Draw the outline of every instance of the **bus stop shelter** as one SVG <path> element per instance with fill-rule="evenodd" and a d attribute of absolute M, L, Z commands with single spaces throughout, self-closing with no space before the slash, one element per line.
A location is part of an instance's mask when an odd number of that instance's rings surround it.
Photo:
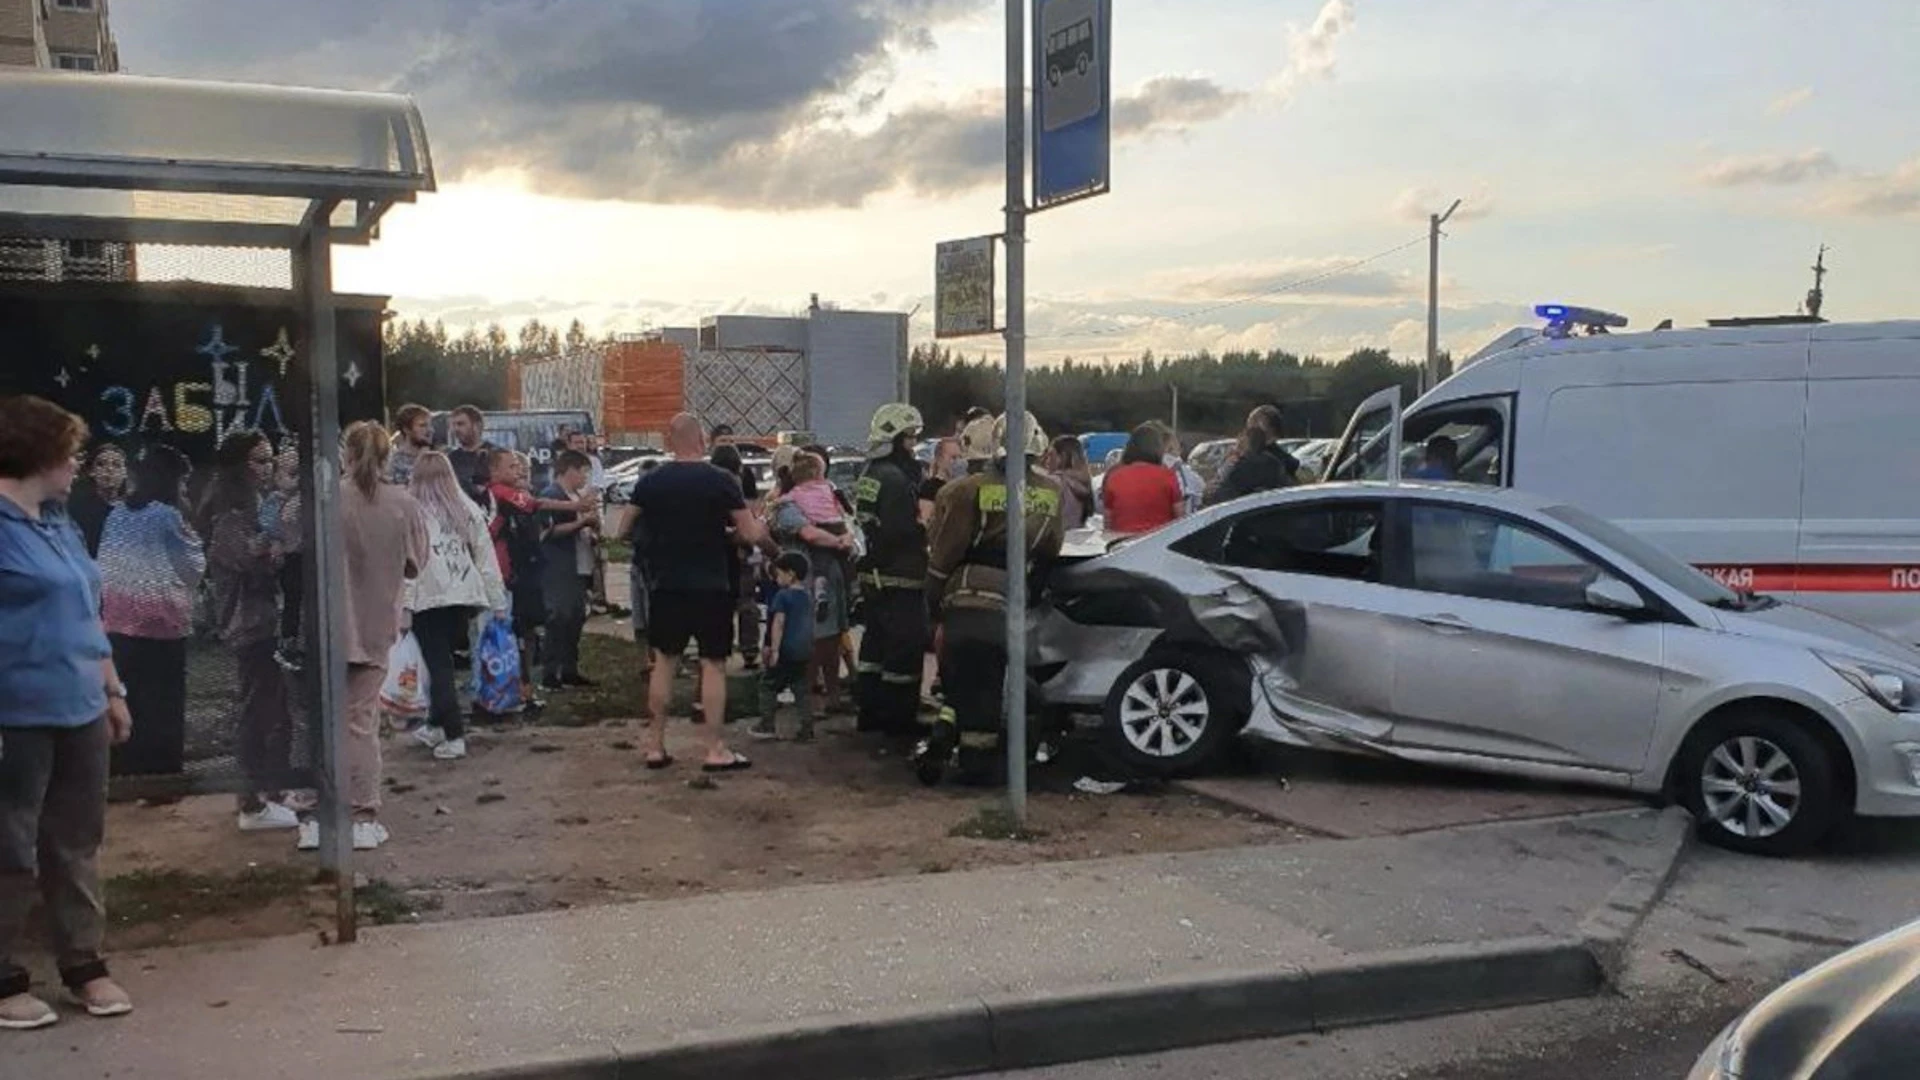
<path fill-rule="evenodd" d="M 307 400 L 290 403 L 302 445 L 304 516 L 307 676 L 304 693 L 314 739 L 323 864 L 338 882 L 339 941 L 355 939 L 349 812 L 341 742 L 345 688 L 342 612 L 344 561 L 338 513 L 341 381 L 360 377 L 339 364 L 331 252 L 334 244 L 369 244 L 388 209 L 436 186 L 424 128 L 415 104 L 406 96 L 124 76 L 29 72 L 0 75 L 0 241 L 16 251 L 48 244 L 58 280 L 58 244 L 112 245 L 139 290 L 141 252 L 149 247 L 215 259 L 236 251 L 283 258 L 297 333 L 291 356 Z"/>

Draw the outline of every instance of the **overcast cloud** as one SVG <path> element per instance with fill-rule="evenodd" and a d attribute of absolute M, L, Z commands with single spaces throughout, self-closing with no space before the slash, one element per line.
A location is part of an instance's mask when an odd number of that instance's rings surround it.
<path fill-rule="evenodd" d="M 1700 173 L 1700 180 L 1709 186 L 1726 187 L 1749 185 L 1788 185 L 1829 177 L 1839 171 L 1836 162 L 1827 151 L 1815 149 L 1796 154 L 1725 158 L 1710 165 Z"/>
<path fill-rule="evenodd" d="M 899 63 L 930 45 L 932 29 L 986 7 L 991 0 L 412 0 L 404 5 L 357 0 L 257 0 L 239 7 L 226 0 L 177 0 L 116 10 L 121 37 L 141 46 L 128 54 L 129 68 L 151 72 L 404 90 L 420 99 L 441 169 L 449 179 L 491 169 L 524 172 L 542 191 L 571 196 L 768 209 L 854 206 L 879 193 L 903 189 L 919 195 L 946 195 L 995 181 L 1005 141 L 998 92 L 886 107 L 886 90 Z M 1115 131 L 1122 138 L 1176 130 L 1219 118 L 1251 97 L 1203 76 L 1165 76 L 1115 96 Z M 1328 49 L 1348 15 L 1325 18 L 1300 37 L 1297 53 L 1319 73 L 1331 61 Z M 217 36 L 195 30 L 214 23 L 224 28 Z M 1345 13 L 1347 0 L 1333 0 L 1328 10 Z"/>

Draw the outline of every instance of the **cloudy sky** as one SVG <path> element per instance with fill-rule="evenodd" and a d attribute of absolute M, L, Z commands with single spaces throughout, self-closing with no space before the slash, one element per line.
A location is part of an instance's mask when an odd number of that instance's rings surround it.
<path fill-rule="evenodd" d="M 1920 21 L 1914 0 L 1605 0 L 1115 0 L 1113 194 L 1034 218 L 1029 266 L 1033 352 L 1043 359 L 1256 346 L 1329 354 L 1372 343 L 1412 356 L 1424 343 L 1425 213 L 1465 198 L 1444 246 L 1442 344 L 1470 352 L 1548 299 L 1608 307 L 1642 325 L 1794 310 L 1818 244 L 1831 244 L 1827 315 L 1844 320 L 1920 315 L 1920 78 L 1910 77 Z M 392 294 L 402 313 L 467 322 L 583 318 L 596 327 L 635 329 L 726 311 L 796 311 L 812 292 L 847 307 L 915 308 L 915 338 L 931 334 L 932 247 L 937 240 L 998 231 L 1002 168 L 1000 0 L 138 0 L 113 8 L 127 71 L 406 91 L 420 100 L 436 159 L 441 191 L 390 215 L 380 244 L 340 258 L 345 287 Z"/>

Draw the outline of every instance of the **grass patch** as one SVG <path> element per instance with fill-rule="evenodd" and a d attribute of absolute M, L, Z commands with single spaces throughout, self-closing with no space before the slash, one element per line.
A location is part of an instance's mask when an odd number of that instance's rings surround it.
<path fill-rule="evenodd" d="M 1044 830 L 1021 826 L 1004 806 L 988 805 L 978 810 L 974 815 L 950 828 L 948 835 L 957 838 L 1030 842 L 1046 835 Z"/>
<path fill-rule="evenodd" d="M 112 877 L 105 882 L 105 900 L 111 925 L 122 927 L 194 918 L 227 916 L 258 910 L 281 900 L 299 897 L 317 881 L 313 869 L 294 866 L 259 866 L 228 875 L 195 873 L 176 869 L 138 870 Z"/>
<path fill-rule="evenodd" d="M 595 727 L 605 720 L 639 718 L 646 714 L 647 681 L 646 660 L 635 643 L 597 633 L 586 633 L 581 642 L 581 672 L 599 683 L 597 687 L 572 689 L 560 692 L 542 692 L 548 703 L 537 723 L 563 727 Z M 735 720 L 758 716 L 758 676 L 744 673 L 729 675 L 727 719 Z M 670 708 L 677 718 L 689 714 L 695 678 L 691 672 L 677 680 Z"/>
<path fill-rule="evenodd" d="M 354 891 L 355 904 L 360 917 L 376 925 L 389 925 L 416 920 L 422 912 L 439 910 L 443 903 L 438 896 L 413 894 L 377 877 Z"/>

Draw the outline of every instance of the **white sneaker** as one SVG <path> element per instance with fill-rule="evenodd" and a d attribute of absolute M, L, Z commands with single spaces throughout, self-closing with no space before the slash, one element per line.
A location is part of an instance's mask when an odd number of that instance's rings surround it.
<path fill-rule="evenodd" d="M 243 832 L 266 831 L 298 828 L 300 823 L 297 814 L 287 807 L 278 803 L 267 802 L 260 811 L 252 812 L 241 811 L 238 816 L 238 828 Z"/>
<path fill-rule="evenodd" d="M 310 819 L 300 822 L 296 848 L 300 851 L 318 851 L 320 844 L 320 827 L 318 821 Z"/>
<path fill-rule="evenodd" d="M 796 699 L 794 693 L 790 690 L 784 689 L 777 694 L 776 700 L 778 704 L 790 706 L 796 704 Z"/>
<path fill-rule="evenodd" d="M 439 760 L 456 760 L 465 758 L 468 752 L 466 741 L 463 737 L 443 741 L 434 747 L 433 756 Z"/>
<path fill-rule="evenodd" d="M 413 730 L 412 738 L 421 745 L 430 748 L 438 748 L 447 741 L 444 731 L 440 727 L 432 725 L 423 725 Z"/>
<path fill-rule="evenodd" d="M 391 837 L 386 828 L 378 822 L 360 821 L 352 825 L 352 848 L 356 851 L 374 850 L 383 845 Z"/>

